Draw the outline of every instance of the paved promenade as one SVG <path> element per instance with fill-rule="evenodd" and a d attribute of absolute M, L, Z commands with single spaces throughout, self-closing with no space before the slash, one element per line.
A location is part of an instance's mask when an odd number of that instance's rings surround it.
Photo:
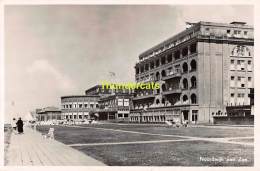
<path fill-rule="evenodd" d="M 64 144 L 54 140 L 49 139 L 45 139 L 40 133 L 29 128 L 25 127 L 25 134 L 18 134 L 12 133 L 8 150 L 6 156 L 7 161 L 6 165 L 9 166 L 77 166 L 104 166 L 105 164 L 90 157 Z"/>

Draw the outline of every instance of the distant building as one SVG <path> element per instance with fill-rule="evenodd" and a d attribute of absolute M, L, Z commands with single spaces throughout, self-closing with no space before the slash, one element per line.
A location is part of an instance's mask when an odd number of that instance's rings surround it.
<path fill-rule="evenodd" d="M 97 85 L 85 91 L 86 96 L 91 94 L 94 95 L 98 95 L 99 97 L 98 101 L 99 107 L 97 111 L 99 120 L 122 121 L 128 121 L 129 117 L 130 111 L 132 104 L 133 91 L 132 90 L 122 89 L 115 90 L 108 88 L 104 87 L 104 90 L 101 85 Z"/>
<path fill-rule="evenodd" d="M 129 117 L 130 111 L 132 104 L 131 105 L 132 95 L 130 94 L 120 94 L 119 93 L 105 97 L 100 98 L 98 102 L 99 102 L 99 106 L 100 106 L 98 111 L 100 120 L 108 120 L 125 121 L 129 121 Z"/>
<path fill-rule="evenodd" d="M 99 106 L 98 104 L 99 96 L 97 95 L 75 95 L 73 96 L 65 96 L 61 97 L 61 105 L 62 119 L 67 120 L 75 120 L 90 119 L 90 113 L 92 112 L 96 112 Z"/>
<path fill-rule="evenodd" d="M 136 77 L 135 75 L 136 82 L 157 82 L 161 84 L 160 90 L 136 90 L 136 95 L 133 99 L 133 104 L 134 108 L 131 112 L 130 117 L 130 121 L 135 122 L 163 122 L 167 120 L 172 121 L 187 121 L 190 123 L 213 123 L 213 116 L 218 115 L 227 116 L 227 106 L 250 105 L 250 99 L 248 96 L 250 93 L 250 89 L 254 87 L 253 72 L 254 40 L 254 32 L 253 27 L 241 22 L 233 22 L 229 24 L 208 22 L 200 22 L 196 23 L 189 23 L 190 27 L 176 35 L 168 39 L 146 51 L 139 56 L 139 60 L 135 66 Z"/>
<path fill-rule="evenodd" d="M 36 120 L 39 121 L 52 121 L 59 120 L 63 119 L 61 117 L 61 110 L 59 108 L 55 107 L 47 107 L 40 109 L 36 109 Z"/>

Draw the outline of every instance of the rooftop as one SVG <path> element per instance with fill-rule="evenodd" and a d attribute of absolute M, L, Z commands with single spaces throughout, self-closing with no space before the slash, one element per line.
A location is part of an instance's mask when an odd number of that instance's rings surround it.
<path fill-rule="evenodd" d="M 221 27 L 238 28 L 253 29 L 253 26 L 247 25 L 246 26 L 246 22 L 232 21 L 234 22 L 229 23 L 225 23 L 209 22 L 201 21 L 196 23 L 186 22 L 186 29 L 184 29 L 184 30 L 160 43 L 145 51 L 139 55 L 139 59 L 141 59 L 146 56 L 158 50 L 166 48 L 164 46 L 171 43 L 171 42 L 175 41 L 180 38 L 191 33 L 195 30 L 199 30 L 200 26 L 212 26 Z"/>

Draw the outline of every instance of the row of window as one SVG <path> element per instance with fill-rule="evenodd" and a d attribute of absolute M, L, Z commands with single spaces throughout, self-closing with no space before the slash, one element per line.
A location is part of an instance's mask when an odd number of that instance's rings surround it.
<path fill-rule="evenodd" d="M 239 30 L 236 29 L 236 30 L 227 29 L 226 31 L 226 35 L 229 37 L 233 37 L 240 38 L 245 37 L 243 38 L 248 38 L 248 31 L 244 30 L 245 31 Z M 205 28 L 205 33 L 208 34 L 210 33 L 210 28 Z"/>
<path fill-rule="evenodd" d="M 178 64 L 179 65 L 175 65 L 173 69 L 173 67 L 170 67 L 165 70 L 163 69 L 161 72 L 157 71 L 154 77 L 154 73 L 151 73 L 149 76 L 148 74 L 142 77 L 141 76 L 139 80 L 137 77 L 137 82 L 139 82 L 144 81 L 142 82 L 151 81 L 159 81 L 161 77 L 162 78 L 168 76 L 175 75 L 173 74 L 181 73 L 180 65 Z M 190 67 L 188 65 L 187 61 L 182 64 L 182 73 L 187 73 L 189 69 L 190 68 L 190 72 L 195 71 L 196 71 L 197 67 L 197 63 L 195 59 L 193 59 L 190 63 Z"/>
<path fill-rule="evenodd" d="M 247 71 L 252 71 L 253 67 L 252 69 L 252 61 L 250 60 L 247 61 L 247 65 L 245 60 L 237 60 L 236 63 L 234 59 L 233 59 L 229 62 L 231 62 L 230 69 L 231 70 L 236 70 L 245 71 L 246 67 L 247 69 Z"/>
<path fill-rule="evenodd" d="M 149 64 L 147 63 L 136 68 L 136 74 L 142 73 L 149 70 L 156 68 L 157 68 L 162 65 L 164 65 L 173 61 L 173 59 L 176 60 L 180 59 L 181 57 L 185 57 L 189 55 L 187 54 L 192 54 L 196 52 L 197 52 L 197 44 L 195 43 L 188 47 L 184 47 L 181 51 L 179 50 L 178 50 L 173 53 L 171 53 L 167 55 L 155 60 L 156 61 L 151 61 Z"/>
<path fill-rule="evenodd" d="M 62 108 L 65 109 L 80 108 L 98 108 L 98 104 L 88 104 L 84 103 L 86 104 L 68 104 L 62 105 Z"/>
<path fill-rule="evenodd" d="M 185 78 L 182 80 L 182 84 L 181 88 L 184 90 L 190 89 L 189 88 L 189 83 L 191 89 L 193 89 L 197 87 L 197 80 L 195 76 L 192 76 L 190 79 L 190 83 L 189 82 L 187 78 Z M 160 90 L 164 91 L 168 91 L 175 90 L 180 88 L 178 82 L 177 84 L 171 83 L 173 84 L 169 83 L 163 83 L 161 87 L 161 89 L 156 89 L 156 94 L 159 94 L 160 92 Z M 150 91 L 145 90 L 143 91 L 139 91 L 137 94 L 137 96 L 149 95 L 153 94 L 153 90 L 148 90 Z"/>
<path fill-rule="evenodd" d="M 252 78 L 253 77 L 249 77 L 245 78 L 247 77 L 238 76 L 236 80 L 235 81 L 235 76 L 231 76 L 230 86 L 233 87 L 239 87 L 244 88 L 246 84 L 248 88 L 252 88 L 253 87 Z"/>
<path fill-rule="evenodd" d="M 249 104 L 249 100 L 246 100 L 246 95 L 248 94 L 242 93 L 237 93 L 237 97 L 235 101 L 235 93 L 231 93 L 230 96 L 230 101 L 231 105 L 235 105 L 235 104 L 239 105 L 243 105 L 247 104 L 248 105 Z"/>

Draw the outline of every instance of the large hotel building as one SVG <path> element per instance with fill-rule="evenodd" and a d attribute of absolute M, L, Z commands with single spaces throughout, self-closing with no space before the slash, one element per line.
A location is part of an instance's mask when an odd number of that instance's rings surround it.
<path fill-rule="evenodd" d="M 187 121 L 190 123 L 213 123 L 213 116 L 227 116 L 226 106 L 249 105 L 250 101 L 249 94 L 254 82 L 253 78 L 254 34 L 253 27 L 243 22 L 233 22 L 229 24 L 206 22 L 199 22 L 197 23 L 186 23 L 190 26 L 185 30 L 140 54 L 139 60 L 135 66 L 136 77 L 135 75 L 136 82 L 160 82 L 161 88 L 157 90 L 137 90 L 133 102 L 133 110 L 131 110 L 130 121 L 135 122 L 163 122 L 167 120 L 174 121 Z"/>

